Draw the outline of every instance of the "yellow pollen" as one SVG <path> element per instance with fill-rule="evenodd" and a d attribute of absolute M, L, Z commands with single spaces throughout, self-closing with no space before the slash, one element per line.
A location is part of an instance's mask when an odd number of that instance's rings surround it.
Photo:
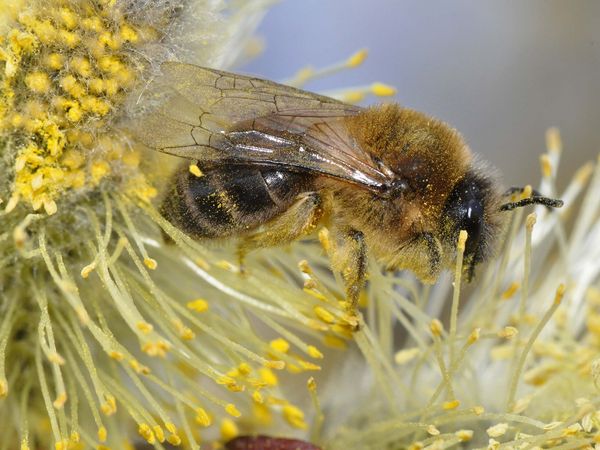
<path fill-rule="evenodd" d="M 466 240 L 467 242 L 468 235 L 467 231 L 463 230 L 461 230 L 459 234 L 457 247 L 458 251 L 463 252 L 464 252 L 465 248 Z"/>
<path fill-rule="evenodd" d="M 513 297 L 520 287 L 520 284 L 517 282 L 513 282 L 501 295 L 502 300 L 507 300 Z"/>
<path fill-rule="evenodd" d="M 234 421 L 228 418 L 225 418 L 221 421 L 220 432 L 222 440 L 226 442 L 231 440 L 238 436 L 239 432 L 238 428 Z"/>
<path fill-rule="evenodd" d="M 455 399 L 455 400 L 444 402 L 442 406 L 444 410 L 452 410 L 457 408 L 460 406 L 460 402 L 459 401 Z"/>
<path fill-rule="evenodd" d="M 98 430 L 97 434 L 98 436 L 98 440 L 101 442 L 105 442 L 107 438 L 107 429 L 103 426 L 101 426 Z"/>
<path fill-rule="evenodd" d="M 491 427 L 486 430 L 487 434 L 492 438 L 499 437 L 505 434 L 508 429 L 508 424 L 506 423 L 500 423 Z"/>
<path fill-rule="evenodd" d="M 198 164 L 190 164 L 189 167 L 189 172 L 195 176 L 198 177 L 202 177 L 203 175 L 203 173 L 197 165 Z"/>
<path fill-rule="evenodd" d="M 164 341 L 160 340 L 155 342 L 148 342 L 142 346 L 142 351 L 150 356 L 155 357 L 159 357 L 164 358 L 167 352 L 170 348 L 170 345 Z"/>
<path fill-rule="evenodd" d="M 462 442 L 470 441 L 475 433 L 471 430 L 458 430 L 455 434 L 459 439 Z"/>
<path fill-rule="evenodd" d="M 196 413 L 195 420 L 197 424 L 203 427 L 207 427 L 211 425 L 212 421 L 211 418 L 207 412 L 202 408 L 198 408 L 197 410 L 196 408 Z"/>
<path fill-rule="evenodd" d="M 252 371 L 252 369 L 250 365 L 244 362 L 239 364 L 238 369 L 239 373 L 243 376 L 245 376 L 249 375 Z"/>
<path fill-rule="evenodd" d="M 147 268 L 151 270 L 155 270 L 157 267 L 157 261 L 151 258 L 147 257 L 145 258 L 144 259 L 144 264 Z"/>
<path fill-rule="evenodd" d="M 225 406 L 225 411 L 230 415 L 237 418 L 241 416 L 241 414 L 240 412 L 235 405 L 230 403 Z"/>
<path fill-rule="evenodd" d="M 108 395 L 105 399 L 105 403 L 102 404 L 100 410 L 107 416 L 109 416 L 115 414 L 117 410 L 116 401 L 116 400 L 113 395 Z"/>
<path fill-rule="evenodd" d="M 347 346 L 346 342 L 342 339 L 336 336 L 332 335 L 326 335 L 323 339 L 323 343 L 329 347 L 334 349 L 343 350 L 347 348 Z"/>
<path fill-rule="evenodd" d="M 375 83 L 371 85 L 371 91 L 374 95 L 382 97 L 386 97 L 395 95 L 397 91 L 396 90 L 396 89 L 388 85 L 381 83 Z"/>
<path fill-rule="evenodd" d="M 177 434 L 177 428 L 174 423 L 169 422 L 165 422 L 165 427 L 170 433 Z"/>
<path fill-rule="evenodd" d="M 480 328 L 475 328 L 470 334 L 468 337 L 467 341 L 469 345 L 471 345 L 478 341 L 480 337 Z"/>
<path fill-rule="evenodd" d="M 252 397 L 255 402 L 260 404 L 264 402 L 264 399 L 262 395 L 259 391 L 255 391 L 252 393 Z"/>
<path fill-rule="evenodd" d="M 90 61 L 86 58 L 80 57 L 76 57 L 70 62 L 70 66 L 80 75 L 87 78 L 91 76 L 92 72 Z"/>
<path fill-rule="evenodd" d="M 566 288 L 564 284 L 561 283 L 557 288 L 554 300 L 554 304 L 560 304 L 564 296 Z"/>
<path fill-rule="evenodd" d="M 54 408 L 59 409 L 63 408 L 63 407 L 67 400 L 67 395 L 66 393 L 62 393 L 54 400 L 53 404 Z"/>
<path fill-rule="evenodd" d="M 350 68 L 353 68 L 358 66 L 362 64 L 364 62 L 368 55 L 368 50 L 366 49 L 361 49 L 347 59 L 346 65 Z"/>
<path fill-rule="evenodd" d="M 324 308 L 320 306 L 315 306 L 313 310 L 316 316 L 323 322 L 327 324 L 331 324 L 335 322 L 335 316 L 327 310 Z"/>
<path fill-rule="evenodd" d="M 50 85 L 50 80 L 47 74 L 43 72 L 34 72 L 29 74 L 25 78 L 25 82 L 30 90 L 36 93 L 45 93 L 49 91 Z"/>
<path fill-rule="evenodd" d="M 122 25 L 120 29 L 120 36 L 123 41 L 134 43 L 138 42 L 139 38 L 138 34 L 137 33 L 134 29 L 127 25 Z"/>
<path fill-rule="evenodd" d="M 278 370 L 282 370 L 286 367 L 286 363 L 284 361 L 278 360 L 268 360 L 270 361 L 266 361 L 264 365 L 266 368 Z"/>
<path fill-rule="evenodd" d="M 363 91 L 348 91 L 350 92 L 345 92 L 343 95 L 343 101 L 347 103 L 358 103 L 364 100 L 366 96 L 365 92 Z"/>
<path fill-rule="evenodd" d="M 170 444 L 174 446 L 178 446 L 181 445 L 182 441 L 180 437 L 179 436 L 175 434 L 172 434 L 168 436 L 167 441 Z"/>
<path fill-rule="evenodd" d="M 323 355 L 317 348 L 311 345 L 310 344 L 307 348 L 307 352 L 312 358 L 319 359 L 323 359 L 324 356 Z"/>
<path fill-rule="evenodd" d="M 150 324 L 146 322 L 140 322 L 136 324 L 137 329 L 142 332 L 142 333 L 147 335 L 153 331 L 153 326 Z"/>
<path fill-rule="evenodd" d="M 163 443 L 165 440 L 165 436 L 164 431 L 160 425 L 156 425 L 152 427 L 152 430 L 157 440 L 161 443 Z"/>
<path fill-rule="evenodd" d="M 304 420 L 304 413 L 300 409 L 295 406 L 291 405 L 285 405 L 282 410 L 285 420 L 292 426 L 299 429 L 306 429 L 307 425 Z"/>
<path fill-rule="evenodd" d="M 78 21 L 78 17 L 74 13 L 73 11 L 68 8 L 64 7 L 59 9 L 59 16 L 62 23 L 67 29 L 72 29 L 76 27 Z"/>
<path fill-rule="evenodd" d="M 433 319 L 430 323 L 430 329 L 433 335 L 438 337 L 442 335 L 443 331 L 443 326 L 441 322 L 437 319 Z"/>
<path fill-rule="evenodd" d="M 518 329 L 509 325 L 498 332 L 498 336 L 501 338 L 507 339 L 511 339 L 517 335 L 518 333 Z"/>
<path fill-rule="evenodd" d="M 187 308 L 199 313 L 205 312 L 209 307 L 209 305 L 207 301 L 203 299 L 198 299 L 189 302 L 186 304 Z"/>
<path fill-rule="evenodd" d="M 144 439 L 150 444 L 153 444 L 155 441 L 155 436 L 152 430 L 148 424 L 143 423 L 139 425 L 138 430 L 139 435 Z"/>
<path fill-rule="evenodd" d="M 269 345 L 274 350 L 283 353 L 287 353 L 289 349 L 290 345 L 289 344 L 286 340 L 282 338 L 277 338 L 279 339 L 272 340 Z"/>
<path fill-rule="evenodd" d="M 261 368 L 258 370 L 261 380 L 268 386 L 276 386 L 278 383 L 278 379 L 274 372 L 268 368 Z"/>

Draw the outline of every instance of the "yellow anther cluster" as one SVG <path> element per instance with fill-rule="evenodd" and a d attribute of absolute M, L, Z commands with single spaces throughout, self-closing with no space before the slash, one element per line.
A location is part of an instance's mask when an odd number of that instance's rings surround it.
<path fill-rule="evenodd" d="M 123 137 L 110 128 L 114 120 L 110 114 L 120 107 L 136 79 L 134 63 L 135 46 L 143 43 L 148 30 L 135 28 L 112 2 L 82 1 L 71 7 L 67 1 L 38 11 L 26 10 L 18 15 L 4 36 L 0 36 L 0 137 L 9 138 L 16 145 L 17 151 L 14 167 L 12 196 L 6 206 L 7 210 L 14 209 L 21 200 L 35 210 L 42 208 L 50 215 L 57 211 L 56 200 L 67 190 L 94 187 L 116 170 L 132 172 L 132 162 L 139 161 L 138 150 L 132 149 Z M 157 194 L 145 180 L 132 175 L 125 177 L 125 190 L 147 200 Z"/>

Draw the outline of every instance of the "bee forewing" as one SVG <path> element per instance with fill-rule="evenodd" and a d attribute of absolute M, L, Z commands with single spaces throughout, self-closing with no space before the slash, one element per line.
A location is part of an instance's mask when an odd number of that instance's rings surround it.
<path fill-rule="evenodd" d="M 164 76 L 157 84 L 162 99 L 158 107 L 135 126 L 135 134 L 144 144 L 163 152 L 200 161 L 216 163 L 235 162 L 241 164 L 259 164 L 314 172 L 378 189 L 388 181 L 388 177 L 353 140 L 346 129 L 344 118 L 360 113 L 361 108 L 345 104 L 333 99 L 268 81 L 181 63 L 165 63 L 162 68 Z"/>

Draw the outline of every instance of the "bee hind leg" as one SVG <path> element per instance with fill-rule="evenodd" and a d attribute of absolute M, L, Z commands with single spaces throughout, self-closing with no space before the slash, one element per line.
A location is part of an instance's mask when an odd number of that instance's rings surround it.
<path fill-rule="evenodd" d="M 288 244 L 299 238 L 312 232 L 323 215 L 322 203 L 318 193 L 310 192 L 298 196 L 293 204 L 285 211 L 265 224 L 260 230 L 252 233 L 243 237 L 237 250 L 238 258 L 242 269 L 245 256 L 252 250 L 260 248 L 278 246 Z"/>

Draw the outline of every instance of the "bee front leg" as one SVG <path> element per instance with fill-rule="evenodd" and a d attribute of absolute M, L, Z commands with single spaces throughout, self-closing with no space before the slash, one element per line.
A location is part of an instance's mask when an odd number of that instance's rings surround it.
<path fill-rule="evenodd" d="M 338 236 L 337 242 L 333 246 L 330 256 L 333 270 L 339 272 L 344 280 L 348 314 L 357 327 L 358 324 L 357 315 L 360 294 L 365 285 L 367 261 L 367 251 L 363 232 L 352 229 Z"/>

